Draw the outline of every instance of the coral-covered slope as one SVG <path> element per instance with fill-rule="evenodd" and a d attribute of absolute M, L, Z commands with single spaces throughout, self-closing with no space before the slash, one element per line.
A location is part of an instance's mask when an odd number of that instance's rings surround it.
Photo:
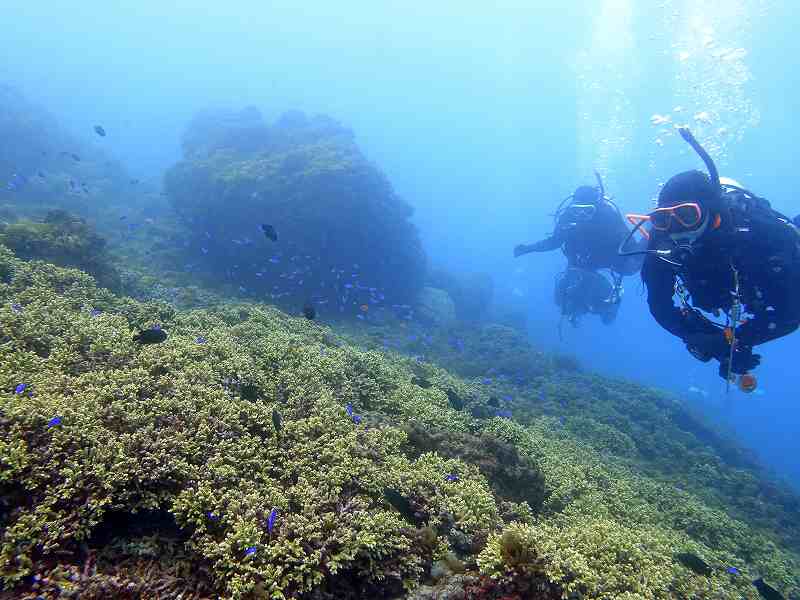
<path fill-rule="evenodd" d="M 756 468 L 672 400 L 654 391 L 564 370 L 564 364 L 535 355 L 520 339 L 514 365 L 525 351 L 536 364 L 535 378 L 520 383 L 506 376 L 477 382 L 397 353 L 363 349 L 344 343 L 325 327 L 264 306 L 241 304 L 181 313 L 164 304 L 142 304 L 99 289 L 87 274 L 42 263 L 22 261 L 0 246 L 0 577 L 7 597 L 140 598 L 373 598 L 436 597 L 434 584 L 470 598 L 758 598 L 750 580 L 760 575 L 784 591 L 799 591 L 796 505 L 791 495 L 773 486 L 770 494 Z M 170 336 L 162 344 L 140 345 L 131 341 L 134 332 L 158 323 Z M 699 575 L 675 557 L 683 553 L 701 556 L 711 573 Z"/>

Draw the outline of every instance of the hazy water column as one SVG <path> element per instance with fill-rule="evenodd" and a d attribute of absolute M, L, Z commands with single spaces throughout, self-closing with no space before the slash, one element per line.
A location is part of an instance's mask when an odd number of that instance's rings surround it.
<path fill-rule="evenodd" d="M 576 64 L 578 83 L 578 134 L 579 138 L 578 167 L 582 180 L 591 175 L 593 169 L 598 169 L 608 180 L 610 190 L 619 188 L 614 173 L 631 159 L 632 146 L 631 142 L 636 124 L 630 92 L 638 85 L 640 66 L 635 47 L 633 0 L 602 0 L 600 11 L 595 18 L 585 47 L 579 51 Z"/>

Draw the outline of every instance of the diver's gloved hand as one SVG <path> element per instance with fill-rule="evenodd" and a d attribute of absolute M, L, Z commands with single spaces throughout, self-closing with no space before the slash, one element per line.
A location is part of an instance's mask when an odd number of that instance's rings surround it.
<path fill-rule="evenodd" d="M 519 244 L 514 249 L 514 258 L 524 255 L 533 251 L 533 247 L 525 244 Z"/>
<path fill-rule="evenodd" d="M 744 374 L 756 368 L 761 363 L 761 356 L 758 354 L 752 354 L 752 347 L 738 347 L 733 351 L 730 373 L 737 374 Z M 720 363 L 719 374 L 723 379 L 727 379 L 728 371 L 729 357 L 726 356 Z"/>
<path fill-rule="evenodd" d="M 730 349 L 729 345 L 722 331 L 721 332 L 689 334 L 685 339 L 687 348 L 691 354 L 703 362 L 707 362 L 713 358 L 720 360 L 726 360 Z"/>

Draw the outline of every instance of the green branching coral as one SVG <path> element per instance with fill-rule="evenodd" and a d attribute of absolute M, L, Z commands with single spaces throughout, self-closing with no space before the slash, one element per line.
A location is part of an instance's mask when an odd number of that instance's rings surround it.
<path fill-rule="evenodd" d="M 211 310 L 177 311 L 163 303 L 140 303 L 113 295 L 81 272 L 17 258 L 0 245 L 0 578 L 18 597 L 33 593 L 30 575 L 40 574 L 38 589 L 45 595 L 56 586 L 88 599 L 130 588 L 145 597 L 184 593 L 235 598 L 369 597 L 396 596 L 425 580 L 437 561 L 452 561 L 474 581 L 475 568 L 516 590 L 540 585 L 588 598 L 756 598 L 747 578 L 761 575 L 788 594 L 800 587 L 792 531 L 780 535 L 770 517 L 791 523 L 789 497 L 777 487 L 759 497 L 763 507 L 730 498 L 737 483 L 752 491 L 761 479 L 742 462 L 716 452 L 722 442 L 679 418 L 673 405 L 662 396 L 588 375 L 541 372 L 532 390 L 498 375 L 489 383 L 467 382 L 433 364 L 344 344 L 325 327 L 262 305 L 226 304 Z M 673 428 L 682 425 L 662 451 L 693 465 L 681 490 L 675 485 L 676 467 L 660 457 L 648 458 L 645 428 Z M 469 410 L 501 395 L 515 418 L 475 418 Z M 170 333 L 163 345 L 138 346 L 131 339 L 133 331 L 157 323 Z M 706 579 L 674 559 L 687 551 L 703 557 L 714 570 Z M 718 490 L 704 491 L 702 477 L 721 484 Z M 649 402 L 650 412 L 633 419 L 639 404 Z M 281 414 L 281 434 L 276 435 L 272 412 Z M 728 565 L 741 569 L 741 578 L 724 573 Z"/>
<path fill-rule="evenodd" d="M 176 314 L 166 307 L 121 300 L 95 287 L 91 278 L 76 272 L 15 259 L 3 252 L 3 267 L 11 279 L 0 287 L 5 338 L 0 350 L 2 496 L 4 501 L 1 571 L 7 585 L 16 585 L 54 552 L 77 558 L 118 510 L 135 515 L 171 514 L 185 536 L 191 563 L 209 566 L 209 580 L 229 597 L 296 597 L 346 576 L 367 586 L 414 586 L 428 563 L 447 552 L 446 529 L 434 549 L 422 550 L 414 526 L 383 500 L 382 490 L 393 485 L 409 495 L 425 521 L 485 537 L 497 520 L 493 494 L 479 471 L 457 460 L 430 456 L 411 461 L 402 454 L 405 434 L 397 428 L 354 424 L 344 409 L 348 402 L 366 415 L 379 413 L 443 425 L 442 412 L 455 414 L 440 391 L 407 384 L 413 375 L 375 355 L 333 345 L 329 331 L 270 309 L 247 307 Z M 155 321 L 171 333 L 168 341 L 160 346 L 135 347 L 130 332 Z M 427 399 L 439 407 L 422 418 L 413 408 Z M 276 437 L 272 421 L 273 409 L 283 415 L 281 438 Z M 445 481 L 449 472 L 461 474 L 458 482 Z M 25 393 L 14 391 L 24 381 Z M 271 509 L 278 515 L 270 526 Z"/>
<path fill-rule="evenodd" d="M 86 221 L 63 210 L 50 210 L 41 222 L 23 220 L 0 227 L 0 244 L 7 246 L 20 258 L 42 260 L 62 266 L 74 267 L 90 273 L 107 287 L 119 287 L 119 277 L 105 252 L 105 241 Z"/>
<path fill-rule="evenodd" d="M 583 518 L 574 520 L 558 519 L 529 526 L 513 523 L 491 537 L 478 559 L 481 570 L 495 577 L 543 577 L 562 588 L 567 595 L 590 599 L 660 599 L 700 597 L 726 599 L 755 598 L 753 587 L 744 579 L 734 580 L 719 567 L 711 577 L 699 577 L 676 563 L 672 558 L 671 547 L 674 542 L 658 530 L 634 528 L 614 521 L 600 518 Z"/>

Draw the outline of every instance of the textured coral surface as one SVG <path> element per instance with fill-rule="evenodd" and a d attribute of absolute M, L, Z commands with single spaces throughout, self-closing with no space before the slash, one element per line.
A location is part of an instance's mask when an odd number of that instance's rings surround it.
<path fill-rule="evenodd" d="M 494 324 L 420 333 L 391 323 L 370 327 L 359 322 L 337 331 L 264 305 L 224 303 L 203 310 L 180 310 L 161 302 L 144 303 L 113 295 L 80 271 L 19 258 L 0 245 L 0 596 L 11 598 L 384 598 L 545 599 L 758 598 L 750 580 L 760 575 L 787 594 L 800 592 L 798 497 L 763 474 L 747 453 L 671 398 L 655 390 L 582 372 L 572 360 L 539 354 L 512 330 Z M 169 333 L 162 344 L 140 345 L 131 340 L 135 332 L 157 324 Z M 674 558 L 679 553 L 695 553 L 711 567 L 710 576 L 696 573 Z"/>

